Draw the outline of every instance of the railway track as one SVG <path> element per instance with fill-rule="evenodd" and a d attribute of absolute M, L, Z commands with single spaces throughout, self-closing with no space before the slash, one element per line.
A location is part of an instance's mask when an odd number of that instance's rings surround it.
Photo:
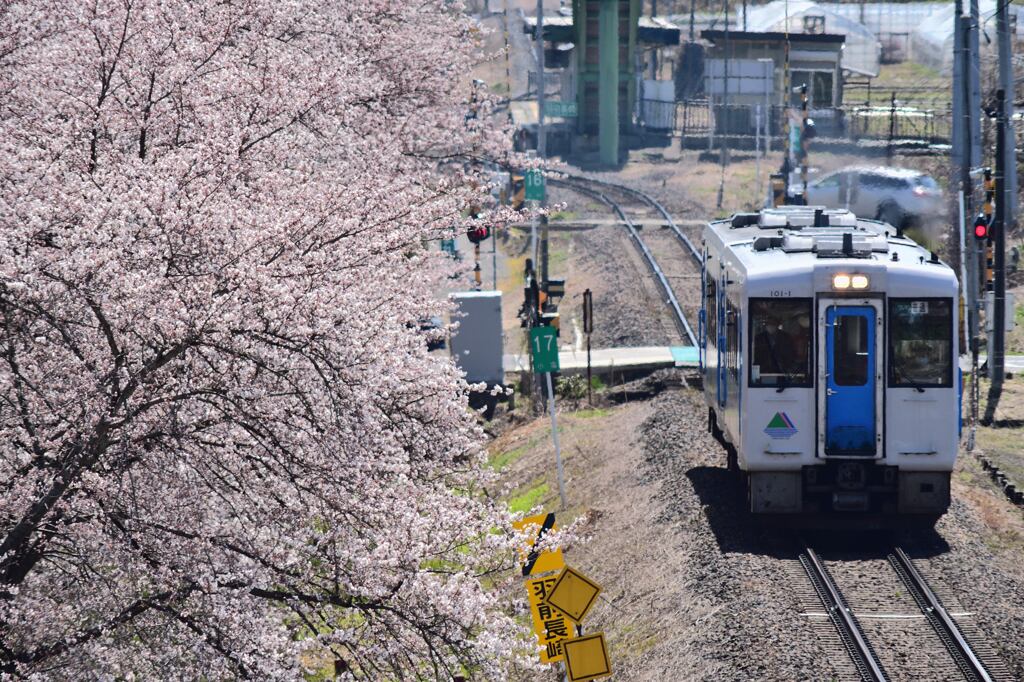
<path fill-rule="evenodd" d="M 968 680 L 982 682 L 1013 679 L 991 647 L 972 644 L 955 618 L 967 618 L 972 614 L 949 610 L 907 553 L 901 547 L 893 547 L 887 552 L 864 559 L 826 562 L 806 543 L 798 558 L 825 610 L 824 614 L 809 613 L 804 615 L 828 616 L 859 675 L 863 680 L 880 681 L 912 679 L 929 680 Z"/>
<path fill-rule="evenodd" d="M 593 198 L 609 207 L 625 227 L 630 238 L 644 259 L 665 295 L 665 302 L 679 331 L 691 345 L 698 346 L 695 324 L 699 307 L 699 296 L 689 295 L 683 297 L 677 296 L 677 284 L 687 281 L 696 285 L 698 292 L 701 263 L 701 254 L 687 234 L 679 227 L 665 208 L 651 196 L 639 190 L 623 185 L 581 176 L 568 176 L 563 179 L 556 179 L 551 182 Z M 645 231 L 634 221 L 640 217 L 646 217 L 652 210 L 663 220 L 668 231 L 652 230 Z M 694 290 L 688 286 L 688 295 Z"/>

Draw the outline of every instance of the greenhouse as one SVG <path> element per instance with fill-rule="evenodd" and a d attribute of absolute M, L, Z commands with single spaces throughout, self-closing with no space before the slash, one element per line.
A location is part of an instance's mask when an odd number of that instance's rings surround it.
<path fill-rule="evenodd" d="M 880 60 L 880 45 L 875 35 L 860 23 L 835 13 L 823 6 L 809 1 L 790 1 L 780 0 L 763 6 L 750 9 L 747 16 L 747 32 L 783 32 L 787 30 L 792 33 L 803 34 L 824 33 L 845 36 L 845 43 L 840 64 L 844 70 L 861 75 L 873 77 L 878 75 Z"/>
<path fill-rule="evenodd" d="M 940 71 L 944 76 L 952 73 L 954 50 L 954 40 L 955 10 L 953 4 L 948 4 L 929 16 L 918 25 L 911 34 L 911 57 L 914 61 Z M 981 29 L 991 40 L 986 40 L 984 36 L 979 42 L 982 56 L 994 53 L 996 45 L 995 36 L 995 20 L 996 0 L 979 0 L 979 9 Z"/>

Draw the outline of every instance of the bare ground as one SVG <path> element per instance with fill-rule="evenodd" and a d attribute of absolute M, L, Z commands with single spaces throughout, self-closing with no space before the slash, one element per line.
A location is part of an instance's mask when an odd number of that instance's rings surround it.
<path fill-rule="evenodd" d="M 611 650 L 617 680 L 744 680 L 847 679 L 850 666 L 828 640 L 831 626 L 809 616 L 802 575 L 795 569 L 792 537 L 758 529 L 742 510 L 743 495 L 737 479 L 724 469 L 724 454 L 706 433 L 705 408 L 698 392 L 673 386 L 679 375 L 665 372 L 662 379 L 647 382 L 661 392 L 651 398 L 575 412 L 568 410 L 559 415 L 569 506 L 559 519 L 584 518 L 586 541 L 567 550 L 566 561 L 603 585 L 602 600 L 587 619 L 586 631 L 604 630 Z M 986 639 L 1015 679 L 1024 678 L 1024 643 L 1018 634 L 1024 626 L 1024 561 L 1024 517 L 993 488 L 972 458 L 963 457 L 954 480 L 954 506 L 933 533 L 896 534 L 893 539 L 908 547 L 937 589 L 971 615 L 961 618 L 974 637 Z M 493 454 L 518 453 L 503 472 L 515 495 L 547 485 L 537 502 L 550 511 L 558 508 L 552 449 L 544 417 L 507 431 L 493 445 Z M 851 535 L 846 546 L 855 549 L 863 539 Z M 640 383 L 632 387 L 634 394 L 646 388 Z"/>

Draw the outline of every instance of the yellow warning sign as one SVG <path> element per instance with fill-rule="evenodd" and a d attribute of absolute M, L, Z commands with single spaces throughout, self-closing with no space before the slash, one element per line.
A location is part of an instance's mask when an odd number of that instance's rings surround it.
<path fill-rule="evenodd" d="M 576 623 L 580 623 L 594 604 L 601 590 L 599 585 L 571 567 L 566 566 L 559 575 L 555 583 L 548 593 L 546 601 L 553 607 L 562 612 Z"/>
<path fill-rule="evenodd" d="M 556 580 L 556 576 L 529 580 L 526 584 L 534 628 L 539 644 L 543 648 L 540 654 L 541 663 L 548 663 L 563 660 L 563 643 L 575 637 L 575 626 L 565 615 L 544 601 Z"/>
<path fill-rule="evenodd" d="M 534 552 L 533 548 L 538 540 L 542 538 L 547 532 L 557 530 L 554 513 L 549 513 L 528 517 L 513 523 L 513 527 L 520 532 L 531 527 L 535 529 L 535 534 L 528 539 L 528 548 L 521 553 L 523 576 L 537 575 L 563 568 L 565 564 L 561 548 L 552 551 Z"/>
<path fill-rule="evenodd" d="M 568 641 L 564 645 L 565 663 L 569 682 L 582 682 L 610 675 L 611 668 L 603 633 L 597 633 Z"/>

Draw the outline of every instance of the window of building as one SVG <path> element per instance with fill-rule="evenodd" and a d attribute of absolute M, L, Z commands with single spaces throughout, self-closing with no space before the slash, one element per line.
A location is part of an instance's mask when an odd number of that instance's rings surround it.
<path fill-rule="evenodd" d="M 895 298 L 889 300 L 889 339 L 890 362 L 889 385 L 895 387 L 952 387 L 952 300 L 941 298 Z"/>
<path fill-rule="evenodd" d="M 790 299 L 750 298 L 750 385 L 754 387 L 789 387 L 808 387 L 812 385 L 812 299 Z"/>

